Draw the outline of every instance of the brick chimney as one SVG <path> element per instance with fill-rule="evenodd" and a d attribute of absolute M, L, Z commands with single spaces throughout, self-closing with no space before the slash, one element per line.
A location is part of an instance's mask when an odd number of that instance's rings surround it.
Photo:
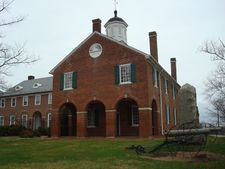
<path fill-rule="evenodd" d="M 176 67 L 176 58 L 172 58 L 170 59 L 171 65 L 171 75 L 177 82 L 177 78 Z"/>
<path fill-rule="evenodd" d="M 36 78 L 35 77 L 31 75 L 29 75 L 28 78 L 28 80 L 32 80 Z"/>
<path fill-rule="evenodd" d="M 93 26 L 93 32 L 96 31 L 100 33 L 101 33 L 101 20 L 99 18 L 97 19 L 92 20 Z"/>
<path fill-rule="evenodd" d="M 158 56 L 157 41 L 157 34 L 154 30 L 153 32 L 149 32 L 149 36 L 150 50 L 150 54 L 154 57 L 157 62 L 158 62 Z"/>

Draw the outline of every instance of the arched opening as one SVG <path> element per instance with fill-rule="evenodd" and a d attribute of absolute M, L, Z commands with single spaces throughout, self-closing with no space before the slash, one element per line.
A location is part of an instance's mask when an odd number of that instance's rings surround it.
<path fill-rule="evenodd" d="M 157 104 L 155 100 L 153 100 L 152 103 L 152 135 L 155 136 L 153 135 L 158 135 L 159 130 L 158 129 L 158 121 L 157 108 Z"/>
<path fill-rule="evenodd" d="M 87 136 L 106 136 L 106 120 L 105 107 L 103 103 L 99 101 L 92 101 L 87 105 L 87 109 L 86 107 L 88 113 L 87 116 Z"/>
<path fill-rule="evenodd" d="M 60 135 L 63 136 L 76 136 L 76 120 L 77 122 L 76 113 L 76 107 L 71 103 L 64 103 L 66 104 L 62 105 L 59 111 L 59 117 L 60 123 L 59 121 L 60 127 Z"/>
<path fill-rule="evenodd" d="M 40 112 L 34 112 L 33 117 L 33 130 L 37 130 L 38 128 L 42 126 L 42 116 Z"/>
<path fill-rule="evenodd" d="M 139 114 L 137 102 L 132 99 L 128 98 L 123 98 L 125 99 L 122 99 L 118 102 L 116 107 L 117 111 L 117 136 L 138 136 L 139 134 Z"/>

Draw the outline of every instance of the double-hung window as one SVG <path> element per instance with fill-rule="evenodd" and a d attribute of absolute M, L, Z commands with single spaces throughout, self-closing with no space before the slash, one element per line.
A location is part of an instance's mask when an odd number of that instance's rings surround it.
<path fill-rule="evenodd" d="M 130 64 L 124 64 L 126 65 L 121 65 L 119 66 L 120 72 L 120 84 L 124 84 L 131 83 L 131 68 Z"/>
<path fill-rule="evenodd" d="M 168 81 L 165 77 L 164 81 L 165 85 L 164 83 L 165 87 L 165 94 L 168 94 Z"/>
<path fill-rule="evenodd" d="M 3 108 L 5 107 L 5 98 L 1 98 L 0 101 L 0 107 Z"/>
<path fill-rule="evenodd" d="M 21 121 L 22 126 L 26 127 L 27 129 L 28 125 L 27 126 L 28 123 L 28 115 L 26 114 L 22 114 Z"/>
<path fill-rule="evenodd" d="M 15 125 L 16 121 L 16 116 L 14 115 L 10 115 L 10 125 Z"/>
<path fill-rule="evenodd" d="M 41 103 L 41 95 L 35 95 L 35 105 L 40 105 Z"/>
<path fill-rule="evenodd" d="M 170 123 L 170 108 L 168 104 L 167 104 L 165 108 L 166 110 L 166 124 L 169 125 Z"/>
<path fill-rule="evenodd" d="M 16 107 L 16 97 L 12 97 L 14 98 L 11 98 L 11 107 Z"/>
<path fill-rule="evenodd" d="M 51 119 L 51 113 L 48 113 L 48 116 L 47 127 L 51 127 L 51 121 L 52 117 Z"/>
<path fill-rule="evenodd" d="M 52 104 L 52 93 L 49 93 L 48 96 L 48 104 Z"/>
<path fill-rule="evenodd" d="M 69 90 L 77 88 L 77 72 L 67 72 L 62 74 L 61 73 L 60 82 L 60 90 Z"/>
<path fill-rule="evenodd" d="M 136 82 L 136 65 L 134 64 L 123 64 L 121 65 L 117 65 L 114 67 L 115 83 L 118 84 L 130 84 Z"/>
<path fill-rule="evenodd" d="M 174 125 L 177 125 L 177 115 L 176 108 L 174 108 Z"/>
<path fill-rule="evenodd" d="M 153 67 L 152 70 L 152 78 L 154 87 L 159 87 L 159 80 L 160 76 L 159 78 L 159 73 L 156 68 Z"/>
<path fill-rule="evenodd" d="M 23 106 L 28 106 L 28 96 L 23 96 Z"/>
<path fill-rule="evenodd" d="M 4 116 L 0 116 L 0 126 L 4 126 Z"/>

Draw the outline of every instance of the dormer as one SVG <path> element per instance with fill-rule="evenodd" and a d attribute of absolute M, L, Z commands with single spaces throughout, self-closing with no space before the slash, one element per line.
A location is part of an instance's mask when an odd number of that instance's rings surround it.
<path fill-rule="evenodd" d="M 15 91 L 19 91 L 19 90 L 23 89 L 23 87 L 19 85 L 18 84 L 15 88 Z"/>
<path fill-rule="evenodd" d="M 38 88 L 42 86 L 42 84 L 38 83 L 34 83 L 33 86 L 33 88 Z"/>
<path fill-rule="evenodd" d="M 108 21 L 104 26 L 106 29 L 106 35 L 121 42 L 127 43 L 127 30 L 128 24 L 121 18 L 117 16 L 117 10 L 115 10 L 114 13 L 114 17 L 108 20 Z"/>

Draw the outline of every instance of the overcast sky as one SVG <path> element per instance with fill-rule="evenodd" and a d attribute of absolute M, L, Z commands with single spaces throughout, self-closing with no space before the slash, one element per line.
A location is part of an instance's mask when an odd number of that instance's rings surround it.
<path fill-rule="evenodd" d="M 156 31 L 158 35 L 158 44 L 159 62 L 170 74 L 170 57 L 177 57 L 177 69 L 178 83 L 181 85 L 188 83 L 196 87 L 201 120 L 205 120 L 207 103 L 203 94 L 204 90 L 204 82 L 211 71 L 215 68 L 215 64 L 210 59 L 210 57 L 200 52 L 200 48 L 204 41 L 211 40 L 225 40 L 225 0 L 144 0 L 118 0 L 117 11 L 118 9 L 118 16 L 123 18 L 129 24 L 127 33 L 128 45 L 136 48 L 146 53 L 149 53 L 149 45 L 148 32 L 152 31 Z M 99 18 L 102 20 L 102 33 L 106 33 L 103 26 L 113 15 L 114 7 L 113 0 L 81 0 L 83 1 L 73 0 L 15 0 L 8 12 L 8 16 L 12 17 L 19 16 L 25 16 L 25 21 L 13 26 L 8 27 L 0 32 L 6 36 L 2 40 L 9 44 L 13 44 L 17 43 L 24 44 L 28 54 L 40 57 L 40 60 L 32 65 L 26 66 L 19 66 L 11 69 L 11 76 L 4 79 L 12 86 L 26 79 L 28 75 L 33 75 L 37 78 L 49 76 L 49 71 L 92 32 L 92 19 Z"/>

